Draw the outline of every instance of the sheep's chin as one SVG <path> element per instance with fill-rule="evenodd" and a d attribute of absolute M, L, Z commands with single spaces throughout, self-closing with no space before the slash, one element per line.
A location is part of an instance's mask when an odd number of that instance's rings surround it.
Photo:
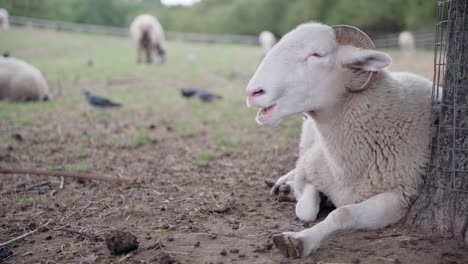
<path fill-rule="evenodd" d="M 281 121 L 281 117 L 278 116 L 277 111 L 277 106 L 275 103 L 274 105 L 264 108 L 259 109 L 259 110 L 256 117 L 256 122 L 261 125 L 268 126 L 273 126 L 277 124 Z"/>

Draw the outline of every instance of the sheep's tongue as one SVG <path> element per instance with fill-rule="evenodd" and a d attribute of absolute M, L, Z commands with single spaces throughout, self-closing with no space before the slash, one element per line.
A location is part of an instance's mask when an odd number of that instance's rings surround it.
<path fill-rule="evenodd" d="M 259 110 L 257 114 L 257 118 L 260 120 L 265 120 L 267 118 L 271 111 L 269 111 L 273 108 L 270 106 L 271 107 L 263 108 L 259 109 Z"/>

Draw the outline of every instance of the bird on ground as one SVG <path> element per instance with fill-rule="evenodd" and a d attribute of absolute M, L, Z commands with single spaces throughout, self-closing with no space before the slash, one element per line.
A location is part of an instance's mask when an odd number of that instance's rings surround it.
<path fill-rule="evenodd" d="M 216 99 L 222 99 L 222 96 L 206 91 L 202 91 L 198 93 L 198 95 L 199 99 L 203 102 L 210 102 Z"/>
<path fill-rule="evenodd" d="M 119 103 L 115 103 L 110 100 L 109 99 L 94 95 L 90 92 L 89 91 L 85 91 L 84 95 L 85 95 L 87 101 L 91 106 L 99 108 L 119 107 L 122 105 Z"/>
<path fill-rule="evenodd" d="M 195 96 L 198 92 L 198 89 L 196 88 L 181 88 L 180 91 L 182 96 L 185 97 L 191 97 Z"/>
<path fill-rule="evenodd" d="M 214 100 L 215 99 L 222 99 L 222 96 L 218 95 L 203 89 L 197 88 L 181 88 L 180 91 L 182 96 L 188 98 L 196 96 L 203 102 L 210 102 Z"/>

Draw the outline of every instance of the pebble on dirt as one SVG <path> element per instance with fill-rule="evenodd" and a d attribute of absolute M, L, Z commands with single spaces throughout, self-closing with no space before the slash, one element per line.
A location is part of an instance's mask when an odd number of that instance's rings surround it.
<path fill-rule="evenodd" d="M 159 263 L 162 264 L 171 264 L 176 263 L 176 260 L 170 255 L 166 253 L 163 253 L 160 258 Z"/>
<path fill-rule="evenodd" d="M 12 135 L 12 139 L 13 137 L 16 141 L 21 142 L 23 141 L 23 136 L 19 133 L 13 133 Z"/>
<path fill-rule="evenodd" d="M 0 262 L 2 262 L 2 261 L 15 255 L 15 253 L 10 249 L 6 246 L 1 246 L 0 249 Z"/>
<path fill-rule="evenodd" d="M 132 234 L 128 232 L 118 231 L 111 231 L 110 233 L 106 234 L 105 235 L 105 240 L 107 247 L 111 253 L 111 254 L 116 255 L 123 254 L 127 253 L 136 249 L 138 249 L 138 246 L 139 242 L 137 241 L 137 237 Z"/>

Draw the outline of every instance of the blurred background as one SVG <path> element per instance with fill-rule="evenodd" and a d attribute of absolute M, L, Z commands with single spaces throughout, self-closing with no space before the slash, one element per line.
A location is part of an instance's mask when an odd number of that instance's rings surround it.
<path fill-rule="evenodd" d="M 373 35 L 383 33 L 393 33 L 405 30 L 416 31 L 425 31 L 433 29 L 436 10 L 436 5 L 433 1 L 417 0 L 390 0 L 384 1 L 362 0 L 260 0 L 253 1 L 243 0 L 97 0 L 0 0 L 0 7 L 6 8 L 12 16 L 20 16 L 117 27 L 126 27 L 138 13 L 150 13 L 156 16 L 166 31 L 224 34 L 240 34 L 255 35 L 266 29 L 272 32 L 277 36 L 281 36 L 299 24 L 311 20 L 318 21 L 328 24 L 350 24 L 358 27 Z"/>

